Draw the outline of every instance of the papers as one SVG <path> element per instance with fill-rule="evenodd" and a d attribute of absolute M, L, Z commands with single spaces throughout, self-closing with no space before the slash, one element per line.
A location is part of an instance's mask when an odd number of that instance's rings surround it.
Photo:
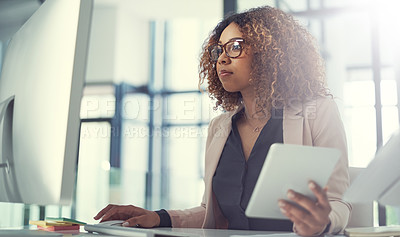
<path fill-rule="evenodd" d="M 84 225 L 87 223 L 83 222 L 73 219 L 62 217 L 45 217 L 46 221 L 49 221 L 62 222 L 76 224 L 80 225 Z"/>
<path fill-rule="evenodd" d="M 31 225 L 36 225 L 38 229 L 42 230 L 51 231 L 72 230 L 78 230 L 80 229 L 80 225 L 84 225 L 85 223 L 73 219 L 65 218 L 46 218 L 46 220 L 30 220 L 29 223 Z"/>
<path fill-rule="evenodd" d="M 38 226 L 36 227 L 40 230 L 51 231 L 70 231 L 72 230 L 79 231 L 80 227 L 79 225 L 75 224 L 74 225 L 68 226 L 52 226 L 46 227 Z"/>
<path fill-rule="evenodd" d="M 345 235 L 349 237 L 367 237 L 371 236 L 376 237 L 400 236 L 400 226 L 381 226 L 377 227 L 371 227 L 353 228 L 349 228 L 345 229 Z"/>
<path fill-rule="evenodd" d="M 40 220 L 36 221 L 30 220 L 29 223 L 31 225 L 35 225 L 43 227 L 58 226 L 71 226 L 74 224 L 70 223 L 62 222 L 50 221 L 46 221 Z"/>

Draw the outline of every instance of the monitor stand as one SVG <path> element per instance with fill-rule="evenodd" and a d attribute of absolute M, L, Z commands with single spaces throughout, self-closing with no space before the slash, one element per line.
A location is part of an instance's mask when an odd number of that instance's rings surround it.
<path fill-rule="evenodd" d="M 0 104 L 0 196 L 4 196 L 3 200 L 14 200 L 18 202 L 22 202 L 21 196 L 19 192 L 18 185 L 16 179 L 16 175 L 13 157 L 12 131 L 14 106 L 14 96 L 11 96 Z"/>

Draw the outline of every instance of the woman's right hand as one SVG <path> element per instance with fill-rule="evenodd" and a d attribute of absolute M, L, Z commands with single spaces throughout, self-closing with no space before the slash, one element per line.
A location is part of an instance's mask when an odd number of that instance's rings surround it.
<path fill-rule="evenodd" d="M 159 226 L 160 222 L 159 216 L 156 212 L 148 210 L 131 205 L 117 205 L 109 204 L 97 214 L 94 218 L 96 220 L 102 219 L 99 221 L 102 222 L 112 220 L 122 220 L 126 221 L 121 225 L 128 227 L 135 226 L 148 228 L 155 227 Z"/>

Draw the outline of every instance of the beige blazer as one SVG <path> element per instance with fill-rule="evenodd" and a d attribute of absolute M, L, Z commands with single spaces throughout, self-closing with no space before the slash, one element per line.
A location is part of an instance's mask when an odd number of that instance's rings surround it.
<path fill-rule="evenodd" d="M 329 216 L 331 223 L 329 233 L 337 233 L 342 232 L 348 221 L 351 209 L 351 205 L 341 200 L 342 195 L 349 185 L 348 164 L 346 139 L 344 130 L 337 106 L 333 99 L 329 98 L 320 98 L 303 104 L 297 103 L 285 107 L 283 113 L 283 139 L 285 144 L 294 144 L 338 148 L 342 153 L 341 157 L 328 183 L 328 196 L 332 210 Z M 200 206 L 189 209 L 181 210 L 168 210 L 172 223 L 172 227 L 201 228 L 227 228 L 227 222 L 219 209 L 218 204 L 212 191 L 212 180 L 223 149 L 231 130 L 231 117 L 242 108 L 238 108 L 236 111 L 225 113 L 212 120 L 209 126 L 206 146 L 205 161 L 205 172 L 204 176 L 205 190 L 202 202 Z"/>

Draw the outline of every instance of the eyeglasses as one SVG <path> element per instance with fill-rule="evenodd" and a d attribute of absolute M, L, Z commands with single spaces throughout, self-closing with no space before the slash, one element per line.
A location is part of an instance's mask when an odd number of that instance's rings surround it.
<path fill-rule="evenodd" d="M 232 58 L 236 58 L 240 56 L 242 52 L 243 48 L 244 39 L 240 38 L 234 38 L 222 45 L 220 44 L 211 45 L 208 49 L 210 56 L 210 57 L 213 62 L 217 62 L 221 54 L 222 54 L 224 50 L 227 57 Z"/>

